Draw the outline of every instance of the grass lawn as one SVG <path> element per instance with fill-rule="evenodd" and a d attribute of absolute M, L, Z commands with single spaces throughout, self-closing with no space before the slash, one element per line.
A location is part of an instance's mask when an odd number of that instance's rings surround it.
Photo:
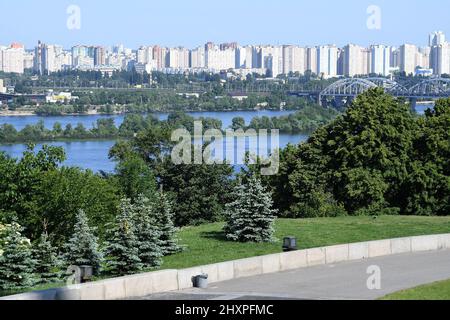
<path fill-rule="evenodd" d="M 438 282 L 432 284 L 426 285 L 411 289 L 402 291 L 386 296 L 381 300 L 450 300 L 450 280 Z"/>
<path fill-rule="evenodd" d="M 187 248 L 184 252 L 165 258 L 163 268 L 168 269 L 179 269 L 250 257 L 282 252 L 282 240 L 284 236 L 294 236 L 298 238 L 299 249 L 302 249 L 364 241 L 431 234 L 450 233 L 450 217 L 426 217 L 404 216 L 382 216 L 375 219 L 368 217 L 350 217 L 303 219 L 292 220 L 288 219 L 279 219 L 276 224 L 276 232 L 277 242 L 265 244 L 237 243 L 227 241 L 222 231 L 223 223 L 208 224 L 197 227 L 188 227 L 181 230 L 179 235 L 181 244 L 185 245 Z"/>

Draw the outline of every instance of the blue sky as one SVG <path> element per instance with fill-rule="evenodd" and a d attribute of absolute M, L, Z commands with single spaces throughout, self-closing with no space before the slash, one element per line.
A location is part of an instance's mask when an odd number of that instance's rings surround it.
<path fill-rule="evenodd" d="M 450 1 L 443 0 L 273 0 L 128 0 L 0 0 L 0 44 L 8 44 L 14 41 L 24 43 L 28 49 L 33 47 L 39 39 L 47 43 L 61 44 L 68 48 L 77 43 L 104 45 L 122 43 L 126 46 L 134 48 L 140 45 L 160 44 L 170 46 L 181 45 L 193 48 L 208 41 L 221 42 L 237 41 L 241 44 L 288 44 L 311 45 L 334 43 L 338 45 L 353 43 L 364 45 L 380 43 L 395 45 L 406 43 L 426 45 L 429 32 L 436 30 L 442 30 L 450 36 Z M 81 10 L 81 30 L 70 30 L 66 27 L 68 16 L 66 10 L 69 5 L 78 5 Z M 381 30 L 369 30 L 366 25 L 369 16 L 366 11 L 370 5 L 377 5 L 381 10 Z"/>

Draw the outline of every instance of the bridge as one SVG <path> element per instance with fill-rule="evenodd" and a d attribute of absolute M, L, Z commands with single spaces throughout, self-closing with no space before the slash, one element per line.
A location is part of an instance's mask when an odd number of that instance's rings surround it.
<path fill-rule="evenodd" d="M 412 87 L 408 88 L 392 80 L 380 77 L 370 77 L 368 78 L 348 78 L 337 81 L 321 91 L 290 91 L 289 94 L 294 95 L 314 98 L 318 103 L 322 105 L 333 100 L 336 106 L 342 106 L 345 101 L 351 101 L 361 94 L 373 88 L 383 88 L 385 92 L 394 96 L 409 99 L 414 109 L 418 100 L 433 100 L 450 97 L 450 79 L 446 78 L 432 78 L 424 80 Z"/>

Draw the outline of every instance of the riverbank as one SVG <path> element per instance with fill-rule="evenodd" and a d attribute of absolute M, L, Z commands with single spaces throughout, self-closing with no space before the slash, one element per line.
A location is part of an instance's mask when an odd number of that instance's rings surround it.
<path fill-rule="evenodd" d="M 294 112 L 302 110 L 300 109 L 285 110 L 273 109 L 258 109 L 247 109 L 225 110 L 188 110 L 190 109 L 182 110 L 155 111 L 143 112 L 139 112 L 117 111 L 110 113 L 106 113 L 95 110 L 91 110 L 85 113 L 63 113 L 56 115 L 52 115 L 38 114 L 34 111 L 0 111 L 0 117 L 23 117 L 32 116 L 47 117 L 49 118 L 54 117 L 93 116 L 122 116 L 130 114 L 154 114 L 182 112 L 187 113 L 222 113 L 245 112 L 251 113 L 256 112 Z"/>
<path fill-rule="evenodd" d="M 0 111 L 0 117 L 18 117 L 33 116 L 37 115 L 33 112 L 29 111 Z"/>

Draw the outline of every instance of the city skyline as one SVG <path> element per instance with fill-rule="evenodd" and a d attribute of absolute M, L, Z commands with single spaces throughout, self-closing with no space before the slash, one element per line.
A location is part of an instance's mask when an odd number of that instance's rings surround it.
<path fill-rule="evenodd" d="M 345 0 L 338 3 L 322 0 L 311 2 L 286 0 L 281 3 L 272 3 L 262 0 L 256 6 L 254 1 L 240 1 L 232 0 L 225 4 L 215 4 L 205 0 L 181 1 L 132 1 L 127 8 L 111 6 L 104 1 L 89 2 L 85 0 L 53 2 L 47 5 L 45 0 L 36 3 L 25 0 L 20 0 L 13 3 L 0 3 L 0 11 L 9 13 L 0 20 L 0 39 L 2 44 L 17 42 L 23 43 L 27 48 L 32 48 L 39 39 L 49 43 L 57 43 L 67 48 L 75 44 L 90 43 L 105 46 L 122 43 L 127 47 L 139 47 L 140 45 L 157 44 L 168 47 L 181 46 L 192 48 L 208 41 L 221 42 L 235 41 L 244 45 L 251 44 L 294 44 L 304 46 L 324 44 L 334 44 L 342 46 L 348 43 L 354 43 L 365 46 L 372 44 L 398 45 L 398 42 L 425 45 L 426 30 L 450 31 L 450 23 L 446 17 L 450 4 L 435 0 L 413 2 L 417 5 L 411 5 L 411 1 L 399 0 L 394 3 L 386 1 Z M 71 16 L 66 11 L 73 4 L 80 8 L 80 28 L 72 30 L 67 29 L 67 19 Z M 366 26 L 370 16 L 368 9 L 374 5 L 380 8 L 380 28 L 371 29 Z M 397 19 L 401 16 L 409 17 L 399 24 Z"/>
<path fill-rule="evenodd" d="M 69 69 L 94 70 L 110 74 L 118 70 L 135 70 L 140 73 L 156 71 L 170 73 L 207 71 L 216 73 L 227 70 L 232 70 L 243 76 L 254 73 L 276 77 L 281 74 L 299 73 L 304 74 L 308 70 L 325 77 L 377 74 L 387 76 L 399 71 L 409 74 L 426 75 L 434 75 L 450 74 L 450 44 L 441 30 L 429 33 L 427 46 L 420 47 L 413 44 L 403 44 L 397 47 L 381 44 L 365 47 L 353 44 L 340 47 L 333 45 L 324 45 L 303 47 L 296 45 L 253 45 L 241 46 L 236 42 L 217 44 L 210 42 L 196 48 L 174 47 L 162 47 L 158 45 L 142 46 L 131 49 L 120 45 L 109 47 L 86 45 L 76 45 L 66 51 L 62 46 L 39 41 L 33 51 L 25 51 L 23 45 L 16 43 L 6 46 L 0 46 L 0 72 L 23 73 L 25 69 L 32 69 L 40 75 Z"/>

